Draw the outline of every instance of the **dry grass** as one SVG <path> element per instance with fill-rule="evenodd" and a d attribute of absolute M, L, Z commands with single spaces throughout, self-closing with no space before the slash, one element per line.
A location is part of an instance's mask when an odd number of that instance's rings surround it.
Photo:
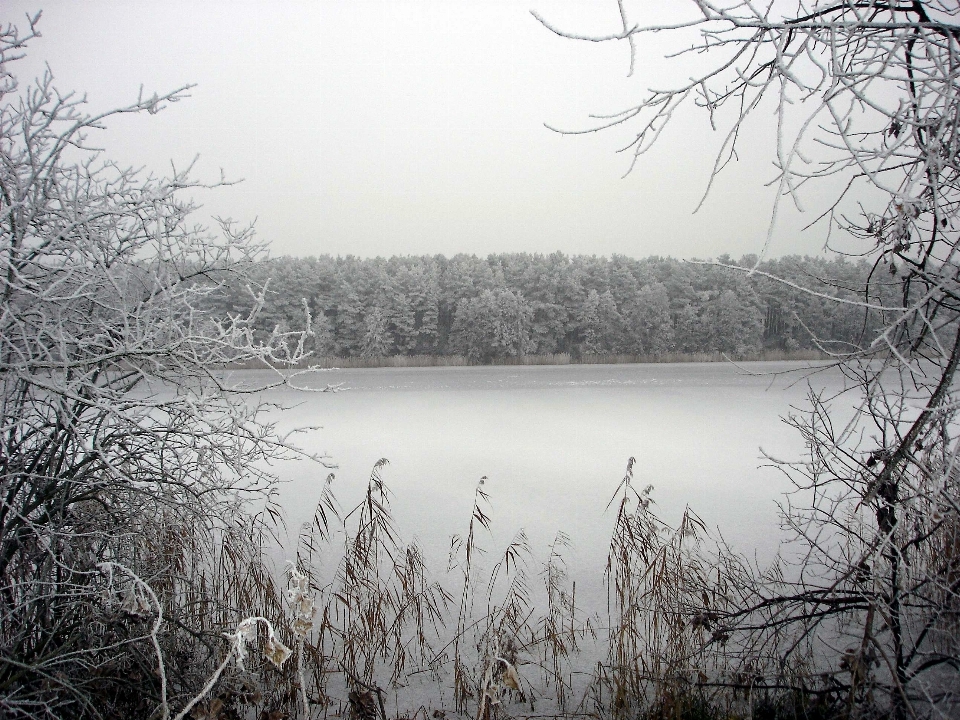
<path fill-rule="evenodd" d="M 632 458 L 608 509 L 616 518 L 604 574 L 608 593 L 606 613 L 587 614 L 577 606 L 576 585 L 566 571 L 563 552 L 571 540 L 558 533 L 544 561 L 536 561 L 522 530 L 500 551 L 493 547 L 491 499 L 479 481 L 464 536 L 453 536 L 446 571 L 430 572 L 416 544 L 405 543 L 390 513 L 390 493 L 384 481 L 385 459 L 375 465 L 361 503 L 341 513 L 327 483 L 311 524 L 301 528 L 295 566 L 279 579 L 261 560 L 265 539 L 254 524 L 223 535 L 209 563 L 180 566 L 182 588 L 154 585 L 171 626 L 159 635 L 166 657 L 191 657 L 194 689 L 205 675 L 222 672 L 195 705 L 192 718 L 422 718 L 472 717 L 478 720 L 513 717 L 713 718 L 748 717 L 755 708 L 775 708 L 768 717 L 795 717 L 786 670 L 771 668 L 761 648 L 750 646 L 748 633 L 727 632 L 717 619 L 735 612 L 754 579 L 748 566 L 711 538 L 696 514 L 687 510 L 678 528 L 667 527 L 651 510 L 650 487 L 635 489 Z M 251 611 L 270 624 L 249 639 L 251 650 L 242 666 L 232 660 L 235 650 L 224 640 Z M 183 547 L 193 542 L 187 532 L 167 537 L 166 557 L 195 557 Z M 171 694 L 171 708 L 184 707 L 185 693 Z M 276 640 L 292 656 L 276 658 Z M 321 558 L 338 558 L 335 570 Z"/>
<path fill-rule="evenodd" d="M 298 369 L 313 368 L 328 369 L 339 368 L 348 369 L 389 367 L 393 368 L 416 367 L 455 367 L 488 365 L 499 366 L 527 366 L 548 365 L 682 363 L 744 361 L 812 361 L 829 359 L 827 355 L 817 350 L 765 350 L 734 357 L 721 353 L 668 353 L 660 355 L 616 354 L 583 355 L 576 357 L 568 353 L 532 355 L 495 358 L 488 363 L 470 360 L 461 355 L 447 356 L 424 355 L 377 357 L 331 357 L 309 358 L 290 366 Z M 260 369 L 263 364 L 243 363 L 232 366 L 238 369 Z"/>
<path fill-rule="evenodd" d="M 615 519 L 604 575 L 608 595 L 605 612 L 587 613 L 577 605 L 576 584 L 567 573 L 563 555 L 571 539 L 558 533 L 544 560 L 536 560 L 522 529 L 501 549 L 493 544 L 494 513 L 482 479 L 478 484 L 464 535 L 452 537 L 447 568 L 430 570 L 416 544 L 405 542 L 392 517 L 383 459 L 372 469 L 362 501 L 347 511 L 340 510 L 327 479 L 311 522 L 300 529 L 295 559 L 280 573 L 265 561 L 277 518 L 274 510 L 211 531 L 174 521 L 145 524 L 139 543 L 143 556 L 138 577 L 111 563 L 98 582 L 103 604 L 93 633 L 113 632 L 115 652 L 98 656 L 88 698 L 111 692 L 111 705 L 130 716 L 201 720 L 308 718 L 413 718 L 604 717 L 667 720 L 749 717 L 833 717 L 838 695 L 804 667 L 807 657 L 797 652 L 790 667 L 777 666 L 772 648 L 764 645 L 750 627 L 724 624 L 756 600 L 757 576 L 746 562 L 713 539 L 697 516 L 688 510 L 677 528 L 666 526 L 652 510 L 651 487 L 635 488 L 633 459 L 607 507 Z M 60 717 L 88 717 L 82 711 Z"/>

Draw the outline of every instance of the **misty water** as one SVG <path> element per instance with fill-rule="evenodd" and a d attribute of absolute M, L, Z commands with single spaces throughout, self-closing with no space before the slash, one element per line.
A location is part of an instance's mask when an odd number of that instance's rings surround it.
<path fill-rule="evenodd" d="M 521 528 L 526 531 L 537 562 L 546 558 L 550 542 L 562 530 L 572 542 L 564 552 L 570 572 L 585 590 L 598 590 L 614 515 L 605 509 L 624 474 L 628 458 L 636 457 L 635 486 L 654 485 L 655 511 L 669 523 L 677 522 L 687 504 L 735 548 L 765 561 L 773 555 L 781 538 L 776 501 L 790 488 L 786 478 L 761 456 L 761 449 L 782 460 L 802 458 L 803 440 L 780 418 L 806 406 L 809 387 L 834 391 L 843 387 L 839 371 L 778 374 L 810 367 L 808 363 L 676 364 L 351 369 L 323 371 L 306 381 L 312 387 L 341 386 L 337 393 L 304 393 L 285 388 L 266 392 L 265 398 L 287 406 L 274 416 L 282 428 L 321 426 L 298 440 L 310 451 L 326 453 L 337 466 L 333 488 L 342 506 L 349 509 L 361 498 L 373 465 L 383 457 L 390 461 L 381 474 L 393 493 L 392 509 L 405 540 L 417 539 L 438 573 L 444 569 L 451 535 L 466 533 L 477 483 L 482 477 L 491 499 L 493 534 L 480 540 L 494 558 Z M 308 463 L 288 462 L 274 468 L 282 480 L 279 497 L 293 538 L 300 524 L 310 520 L 328 471 Z M 268 375 L 244 370 L 233 379 L 254 385 Z M 845 395 L 835 402 L 841 406 L 853 403 Z"/>

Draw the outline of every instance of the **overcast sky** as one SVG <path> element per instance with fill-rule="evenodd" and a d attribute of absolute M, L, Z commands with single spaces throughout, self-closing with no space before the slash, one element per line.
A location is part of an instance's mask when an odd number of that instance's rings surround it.
<path fill-rule="evenodd" d="M 198 176 L 215 179 L 221 169 L 242 184 L 202 195 L 204 218 L 214 214 L 257 223 L 258 234 L 272 243 L 273 255 L 353 254 L 363 256 L 436 253 L 551 252 L 699 257 L 757 252 L 763 246 L 771 205 L 773 117 L 765 113 L 751 125 L 740 162 L 725 174 L 698 215 L 692 213 L 705 187 L 719 136 L 697 112 L 680 117 L 631 175 L 621 180 L 630 158 L 614 151 L 631 137 L 628 130 L 565 138 L 545 128 L 544 123 L 575 129 L 589 126 L 589 113 L 611 113 L 632 104 L 649 85 L 666 85 L 685 69 L 663 63 L 670 38 L 641 44 L 637 74 L 627 79 L 629 52 L 623 43 L 592 44 L 561 39 L 531 17 L 531 8 L 562 27 L 581 32 L 615 32 L 619 25 L 616 0 L 369 0 L 290 2 L 104 2 L 28 2 L 3 0 L 3 21 L 23 24 L 23 13 L 42 9 L 41 33 L 15 71 L 25 80 L 36 76 L 48 62 L 61 90 L 86 91 L 91 112 L 134 101 L 142 83 L 149 94 L 193 83 L 192 97 L 154 116 L 115 118 L 96 141 L 113 159 L 162 172 L 199 154 Z M 798 231 L 810 217 L 787 212 L 781 220 L 770 254 L 821 252 L 824 233 Z M 650 0 L 631 9 L 641 22 L 663 0 Z"/>

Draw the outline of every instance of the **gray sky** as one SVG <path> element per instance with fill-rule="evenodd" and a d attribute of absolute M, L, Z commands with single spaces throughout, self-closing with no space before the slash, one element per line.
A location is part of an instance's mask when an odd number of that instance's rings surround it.
<path fill-rule="evenodd" d="M 191 98 L 154 116 L 116 118 L 97 141 L 117 161 L 165 172 L 171 160 L 182 166 L 199 153 L 198 176 L 244 178 L 243 184 L 202 194 L 202 220 L 214 213 L 246 222 L 257 217 L 258 234 L 272 243 L 274 254 L 447 254 L 521 251 L 702 257 L 760 251 L 765 237 L 773 195 L 763 184 L 773 176 L 773 116 L 768 113 L 754 121 L 740 162 L 726 174 L 698 215 L 691 214 L 706 184 L 719 136 L 697 112 L 682 116 L 625 180 L 629 157 L 613 152 L 630 138 L 629 131 L 563 138 L 543 126 L 587 127 L 590 113 L 611 113 L 626 107 L 651 84 L 665 85 L 685 68 L 664 66 L 665 45 L 642 43 L 636 76 L 627 79 L 628 51 L 623 43 L 582 43 L 555 37 L 529 14 L 532 8 L 560 26 L 581 32 L 612 32 L 619 27 L 616 0 L 367 0 L 292 2 L 31 2 L 4 0 L 1 19 L 22 24 L 23 13 L 43 8 L 42 35 L 16 70 L 23 80 L 36 76 L 47 61 L 61 90 L 86 91 L 92 112 L 134 100 L 142 83 L 149 94 L 196 82 Z M 797 231 L 811 217 L 784 212 L 770 254 L 820 252 L 824 233 Z M 663 0 L 647 0 L 631 10 L 642 19 Z"/>

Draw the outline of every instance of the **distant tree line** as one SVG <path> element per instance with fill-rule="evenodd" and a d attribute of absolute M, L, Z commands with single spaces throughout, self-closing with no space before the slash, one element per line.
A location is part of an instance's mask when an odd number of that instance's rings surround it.
<path fill-rule="evenodd" d="M 760 351 L 815 349 L 819 343 L 835 350 L 853 349 L 883 325 L 884 318 L 857 305 L 837 303 L 833 297 L 864 302 L 863 288 L 882 294 L 895 283 L 882 281 L 898 270 L 839 257 L 831 259 L 793 256 L 762 261 L 758 269 L 788 283 L 724 268 L 654 256 L 639 261 L 626 257 L 568 256 L 558 252 L 549 255 L 520 253 L 489 255 L 415 256 L 363 259 L 351 256 L 283 257 L 256 262 L 242 280 L 230 277 L 212 309 L 221 316 L 242 313 L 254 295 L 263 293 L 263 306 L 252 325 L 257 333 L 269 334 L 302 328 L 309 311 L 312 331 L 305 348 L 316 356 L 377 357 L 400 355 L 461 355 L 480 363 L 507 356 L 565 353 L 575 356 L 628 353 L 655 357 L 668 353 L 726 353 L 737 357 Z M 723 255 L 718 262 L 752 268 L 757 258 L 748 255 L 737 262 Z M 817 294 L 799 291 L 787 283 L 799 284 Z"/>

